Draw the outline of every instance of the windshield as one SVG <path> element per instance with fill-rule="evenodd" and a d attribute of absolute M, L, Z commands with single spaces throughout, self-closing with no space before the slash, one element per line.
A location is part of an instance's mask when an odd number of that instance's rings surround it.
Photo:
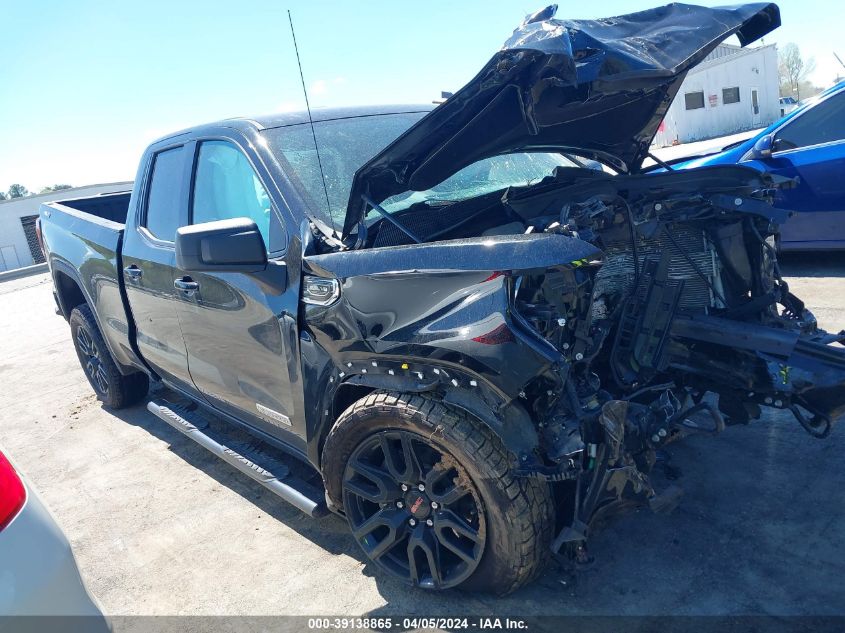
<path fill-rule="evenodd" d="M 314 216 L 336 229 L 342 227 L 355 171 L 426 114 L 426 112 L 405 113 L 366 116 L 318 122 L 314 125 L 326 186 L 324 190 L 310 125 L 306 123 L 268 129 L 262 132 L 269 146 Z M 429 190 L 420 192 L 407 192 L 387 198 L 381 206 L 392 214 L 419 202 L 426 202 L 432 205 L 466 199 L 511 186 L 519 186 L 534 183 L 551 174 L 556 166 L 575 167 L 576 163 L 557 153 L 529 152 L 503 155 L 481 160 L 461 170 Z"/>
<path fill-rule="evenodd" d="M 324 190 L 310 125 L 306 123 L 268 129 L 262 132 L 270 149 L 276 157 L 315 217 L 338 229 L 342 226 L 355 172 L 359 168 L 426 114 L 427 112 L 374 115 L 315 122 L 314 130 L 319 150 L 326 186 Z"/>
<path fill-rule="evenodd" d="M 406 192 L 386 199 L 381 205 L 386 211 L 393 213 L 420 202 L 426 202 L 433 205 L 461 200 L 481 195 L 512 186 L 522 186 L 535 183 L 550 175 L 557 166 L 578 167 L 575 162 L 557 153 L 531 152 L 507 154 L 484 159 L 466 167 L 431 189 L 419 192 Z"/>

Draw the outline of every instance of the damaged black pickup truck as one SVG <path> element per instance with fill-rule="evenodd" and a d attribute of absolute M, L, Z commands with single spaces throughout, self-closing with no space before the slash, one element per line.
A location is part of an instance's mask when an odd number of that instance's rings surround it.
<path fill-rule="evenodd" d="M 512 591 L 534 577 L 551 554 L 576 564 L 587 559 L 586 540 L 596 520 L 625 507 L 648 505 L 659 511 L 677 503 L 675 490 L 655 490 L 649 476 L 664 445 L 691 434 L 713 434 L 760 417 L 762 406 L 789 410 L 809 434 L 824 438 L 845 407 L 845 352 L 838 336 L 824 332 L 780 277 L 774 239 L 788 211 L 771 206 L 776 190 L 793 184 L 739 165 L 649 172 L 642 170 L 655 131 L 688 71 L 731 34 L 745 46 L 779 26 L 779 11 L 772 3 L 713 9 L 678 4 L 597 21 L 555 21 L 553 6 L 528 18 L 475 78 L 440 106 L 344 109 L 224 121 L 174 134 L 154 143 L 142 158 L 133 192 L 43 205 L 40 228 L 61 311 L 70 322 L 77 353 L 95 391 L 108 407 L 127 406 L 144 398 L 151 378 L 194 402 L 182 408 L 162 400 L 149 403 L 150 411 L 312 516 L 330 509 L 344 515 L 363 550 L 380 571 L 421 587 Z M 209 435 L 205 410 L 301 458 L 319 472 L 325 489 L 308 493 L 283 469 L 273 473 Z"/>

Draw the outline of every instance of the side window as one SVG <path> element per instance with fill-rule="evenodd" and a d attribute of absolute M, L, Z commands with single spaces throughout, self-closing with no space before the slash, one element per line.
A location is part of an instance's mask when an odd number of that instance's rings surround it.
<path fill-rule="evenodd" d="M 146 208 L 145 220 L 143 224 L 152 235 L 159 239 L 171 242 L 175 240 L 176 231 L 179 225 L 179 209 L 181 201 L 181 186 L 183 174 L 183 164 L 184 146 L 164 151 L 155 155 L 152 169 Z"/>
<path fill-rule="evenodd" d="M 775 139 L 775 151 L 781 151 L 820 144 L 827 142 L 845 139 L 845 93 L 840 93 L 815 106 L 810 109 L 780 130 Z"/>
<path fill-rule="evenodd" d="M 271 206 L 269 197 L 244 154 L 236 146 L 224 141 L 207 141 L 201 143 L 199 151 L 194 179 L 191 222 L 195 224 L 211 221 L 241 217 L 247 217 L 255 221 L 268 248 L 271 244 L 270 233 Z"/>

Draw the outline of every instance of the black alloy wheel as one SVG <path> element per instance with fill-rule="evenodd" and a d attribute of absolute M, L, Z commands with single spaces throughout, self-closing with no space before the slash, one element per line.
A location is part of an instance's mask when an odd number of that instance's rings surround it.
<path fill-rule="evenodd" d="M 118 409 L 133 405 L 145 397 L 148 391 L 149 381 L 147 375 L 141 372 L 121 373 L 113 359 L 98 327 L 92 311 L 87 304 L 81 304 L 72 310 L 69 319 L 71 334 L 80 364 L 97 397 L 109 408 Z"/>
<path fill-rule="evenodd" d="M 456 586 L 470 577 L 479 565 L 486 546 L 486 518 L 478 490 L 464 468 L 444 449 L 419 434 L 405 430 L 387 429 L 372 434 L 357 447 L 347 462 L 342 482 L 343 504 L 355 538 L 374 563 L 390 574 L 406 582 L 426 588 L 444 589 Z"/>
<path fill-rule="evenodd" d="M 109 393 L 109 378 L 107 370 L 102 358 L 100 348 L 90 335 L 85 327 L 79 327 L 76 332 L 76 340 L 77 346 L 84 369 L 91 383 L 101 396 L 107 397 Z"/>

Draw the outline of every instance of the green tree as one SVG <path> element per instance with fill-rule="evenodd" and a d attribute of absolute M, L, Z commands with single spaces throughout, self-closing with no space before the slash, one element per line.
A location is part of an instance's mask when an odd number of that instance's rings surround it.
<path fill-rule="evenodd" d="M 0 191 L 0 201 L 6 200 L 7 198 L 6 194 L 4 192 Z"/>
<path fill-rule="evenodd" d="M 55 185 L 43 187 L 39 192 L 40 194 L 63 190 L 70 189 L 73 187 L 67 184 L 55 184 Z"/>
<path fill-rule="evenodd" d="M 11 184 L 8 191 L 8 197 L 12 199 L 25 197 L 29 195 L 30 193 L 27 188 L 20 184 Z"/>

